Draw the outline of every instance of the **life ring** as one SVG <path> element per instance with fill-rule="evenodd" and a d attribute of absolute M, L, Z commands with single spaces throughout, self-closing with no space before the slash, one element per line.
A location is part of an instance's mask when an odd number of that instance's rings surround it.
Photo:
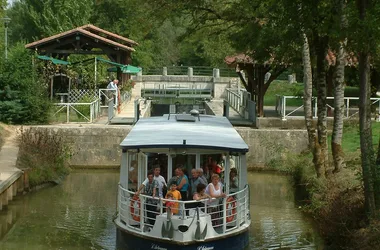
<path fill-rule="evenodd" d="M 131 201 L 130 204 L 130 210 L 133 220 L 140 222 L 140 213 L 141 203 L 140 199 L 136 196 L 134 196 Z"/>
<path fill-rule="evenodd" d="M 236 214 L 236 203 L 235 199 L 231 196 L 227 199 L 226 204 L 226 220 L 228 223 L 233 221 L 234 217 Z"/>

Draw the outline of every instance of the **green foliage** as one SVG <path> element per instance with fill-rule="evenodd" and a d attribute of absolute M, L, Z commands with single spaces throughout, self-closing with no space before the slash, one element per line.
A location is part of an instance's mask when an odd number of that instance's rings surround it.
<path fill-rule="evenodd" d="M 59 0 L 47 0 L 43 1 L 27 0 L 21 0 L 19 1 L 15 1 L 12 6 L 7 12 L 8 15 L 12 20 L 10 24 L 10 39 L 12 43 L 22 40 L 30 41 L 66 31 L 79 26 L 89 23 L 89 19 L 92 14 L 94 4 L 94 0 L 84 0 L 80 1 L 72 0 L 67 0 L 63 1 Z"/>
<path fill-rule="evenodd" d="M 46 88 L 38 81 L 37 76 L 32 66 L 30 53 L 24 48 L 24 44 L 19 43 L 10 50 L 7 61 L 5 58 L 0 58 L 0 121 L 8 123 L 22 124 L 41 123 L 47 123 L 49 115 L 49 110 L 51 106 L 48 100 Z"/>
<path fill-rule="evenodd" d="M 71 154 L 71 149 L 65 141 L 64 143 L 64 136 L 59 132 L 54 132 L 51 130 L 39 128 L 32 128 L 26 129 L 21 129 L 19 154 L 17 162 L 17 166 L 21 169 L 27 169 L 29 172 L 29 180 L 32 187 L 48 182 L 57 181 L 69 173 L 68 164 L 68 160 Z"/>
<path fill-rule="evenodd" d="M 135 82 L 131 79 L 130 79 L 124 84 L 123 84 L 120 90 L 122 92 L 131 92 L 135 85 Z"/>

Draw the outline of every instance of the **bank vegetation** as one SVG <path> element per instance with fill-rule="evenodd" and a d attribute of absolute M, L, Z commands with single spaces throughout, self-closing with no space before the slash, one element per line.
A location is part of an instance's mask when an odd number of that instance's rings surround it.
<path fill-rule="evenodd" d="M 68 162 L 71 155 L 71 148 L 69 144 L 63 140 L 63 135 L 50 129 L 36 128 L 31 127 L 29 128 L 21 128 L 19 139 L 19 153 L 17 161 L 17 167 L 27 173 L 29 179 L 29 183 L 31 188 L 48 183 L 60 183 L 70 170 Z"/>
<path fill-rule="evenodd" d="M 360 139 L 360 132 L 358 120 L 345 121 L 342 147 L 345 155 L 346 166 L 339 173 L 334 173 L 334 164 L 331 156 L 328 166 L 326 178 L 318 178 L 314 166 L 312 155 L 310 151 L 306 151 L 299 155 L 295 155 L 289 152 L 284 148 L 279 149 L 276 157 L 268 164 L 269 168 L 283 173 L 290 174 L 293 178 L 296 188 L 302 189 L 306 195 L 302 197 L 303 209 L 306 213 L 313 217 L 317 224 L 321 235 L 325 241 L 326 249 L 378 249 L 380 242 L 380 233 L 379 231 L 380 221 L 378 217 L 369 218 L 365 208 L 365 202 L 363 182 L 363 174 L 361 164 L 361 155 L 359 143 Z M 374 121 L 372 128 L 373 140 L 377 142 L 380 138 L 380 124 Z M 329 133 L 329 141 L 331 141 L 331 130 Z M 333 155 L 330 149 L 329 156 Z"/>

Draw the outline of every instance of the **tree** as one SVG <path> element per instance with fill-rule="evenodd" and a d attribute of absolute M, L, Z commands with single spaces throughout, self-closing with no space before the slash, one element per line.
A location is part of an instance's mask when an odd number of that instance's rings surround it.
<path fill-rule="evenodd" d="M 380 191 L 379 166 L 375 166 L 374 151 L 372 141 L 371 110 L 370 93 L 370 56 L 374 48 L 376 48 L 375 29 L 376 12 L 373 12 L 378 6 L 375 1 L 367 0 L 358 0 L 356 8 L 357 8 L 356 22 L 355 37 L 366 37 L 366 39 L 354 39 L 359 53 L 359 82 L 360 86 L 359 97 L 359 117 L 361 156 L 364 187 L 365 205 L 366 210 L 369 215 L 372 216 L 376 214 L 376 208 L 380 208 Z"/>
<path fill-rule="evenodd" d="M 47 0 L 43 1 L 33 0 L 21 0 L 13 3 L 7 13 L 12 20 L 10 26 L 10 38 L 14 43 L 20 41 L 25 40 L 29 42 L 69 30 L 82 25 L 88 24 L 93 12 L 94 0 L 88 0 L 79 1 L 73 0 L 67 0 L 63 1 L 59 0 Z"/>
<path fill-rule="evenodd" d="M 341 38 L 337 52 L 335 71 L 334 84 L 334 122 L 331 145 L 334 163 L 334 172 L 339 172 L 345 166 L 343 149 L 342 148 L 343 122 L 344 108 L 344 75 L 346 63 L 346 52 L 347 38 L 344 34 Z M 341 29 L 343 30 L 347 29 L 346 6 L 345 0 L 340 0 Z"/>
<path fill-rule="evenodd" d="M 8 123 L 25 124 L 30 124 L 35 123 L 39 124 L 48 122 L 50 109 L 51 105 L 47 97 L 47 89 L 39 82 L 35 71 L 31 63 L 31 54 L 24 47 L 24 43 L 18 43 L 10 49 L 8 61 L 3 56 L 0 60 L 0 71 L 2 72 L 0 75 L 0 121 Z"/>

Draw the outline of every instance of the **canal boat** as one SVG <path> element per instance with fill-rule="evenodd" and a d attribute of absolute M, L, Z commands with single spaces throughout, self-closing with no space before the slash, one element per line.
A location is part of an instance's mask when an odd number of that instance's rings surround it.
<path fill-rule="evenodd" d="M 117 205 L 118 211 L 114 221 L 117 233 L 116 241 L 117 249 L 130 250 L 145 250 L 149 249 L 164 250 L 182 249 L 187 250 L 214 250 L 221 249 L 240 250 L 248 248 L 249 240 L 250 215 L 249 208 L 249 189 L 247 181 L 246 154 L 248 150 L 248 146 L 233 127 L 226 117 L 202 115 L 193 110 L 192 114 L 170 114 L 159 117 L 142 118 L 136 123 L 127 136 L 120 144 L 122 153 Z M 190 170 L 201 168 L 207 171 L 209 166 L 216 163 L 221 167 L 220 180 L 225 196 L 218 198 L 207 198 L 201 201 L 187 200 L 176 200 L 177 208 L 177 214 L 164 205 L 172 201 L 163 197 L 154 197 L 136 192 L 146 178 L 149 170 L 157 166 L 161 167 L 161 175 L 169 182 L 174 179 L 173 172 L 176 167 L 181 166 L 190 174 Z M 238 185 L 233 188 L 229 177 L 231 172 L 237 173 Z M 154 216 L 153 221 L 150 214 L 153 210 Z"/>

